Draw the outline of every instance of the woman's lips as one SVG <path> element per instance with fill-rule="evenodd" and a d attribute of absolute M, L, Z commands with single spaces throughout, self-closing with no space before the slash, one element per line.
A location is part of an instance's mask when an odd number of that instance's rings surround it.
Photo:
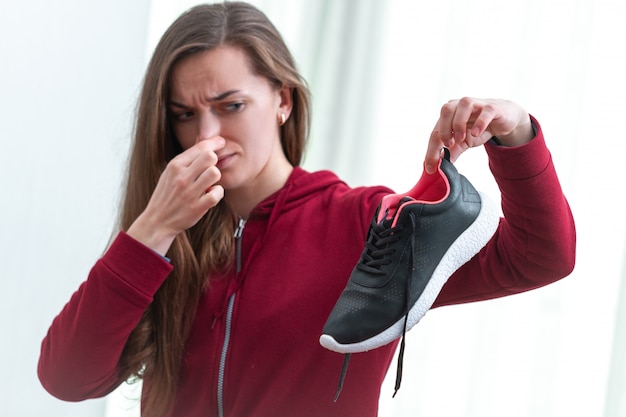
<path fill-rule="evenodd" d="M 233 158 L 234 154 L 227 154 L 218 157 L 217 168 L 221 170 L 225 168 L 229 165 Z"/>

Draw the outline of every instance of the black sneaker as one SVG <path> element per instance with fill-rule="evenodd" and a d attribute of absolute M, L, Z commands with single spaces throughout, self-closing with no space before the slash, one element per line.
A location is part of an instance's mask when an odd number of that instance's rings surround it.
<path fill-rule="evenodd" d="M 385 345 L 401 337 L 417 323 L 432 306 L 443 286 L 451 275 L 481 250 L 494 234 L 499 222 L 499 216 L 495 205 L 488 197 L 478 192 L 464 176 L 460 175 L 449 159 L 447 148 L 435 174 L 424 173 L 416 185 L 407 194 L 391 194 L 383 198 L 375 214 L 363 252 L 323 329 L 320 344 L 329 350 L 346 354 L 368 351 Z M 401 353 L 405 350 L 402 340 Z"/>

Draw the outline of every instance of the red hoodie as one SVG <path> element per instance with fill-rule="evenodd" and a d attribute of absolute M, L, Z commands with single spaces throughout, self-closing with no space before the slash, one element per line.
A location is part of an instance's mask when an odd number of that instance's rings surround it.
<path fill-rule="evenodd" d="M 247 416 L 350 417 L 377 415 L 380 388 L 396 347 L 396 343 L 372 351 L 353 355 L 341 396 L 333 403 L 343 356 L 320 347 L 318 340 L 323 326 L 360 255 L 374 211 L 383 196 L 393 191 L 383 187 L 351 188 L 328 171 L 312 173 L 296 168 L 283 188 L 263 202 L 252 212 L 242 232 L 241 271 L 215 280 L 201 299 L 182 365 L 179 389 L 169 417 Z M 537 288 L 570 274 L 575 258 L 575 226 L 540 130 L 536 138 L 528 144 L 514 149 L 486 144 L 492 171 L 501 190 L 504 219 L 486 247 L 451 277 L 435 302 L 435 306 L 490 299 Z M 53 322 L 43 342 L 38 373 L 44 388 L 62 400 L 75 401 L 105 396 L 119 385 L 118 362 L 127 338 L 174 266 L 122 232 L 92 269 L 88 277 Z"/>

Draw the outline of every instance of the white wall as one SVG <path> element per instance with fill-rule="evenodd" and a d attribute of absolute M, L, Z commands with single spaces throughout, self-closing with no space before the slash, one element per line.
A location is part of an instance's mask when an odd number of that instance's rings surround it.
<path fill-rule="evenodd" d="M 103 416 L 104 400 L 75 404 L 61 402 L 48 395 L 41 387 L 35 375 L 40 343 L 51 321 L 85 277 L 88 270 L 103 250 L 111 232 L 136 94 L 145 65 L 145 47 L 150 2 L 146 0 L 124 1 L 47 0 L 15 1 L 1 0 L 0 5 L 0 176 L 2 195 L 0 210 L 0 373 L 0 417 L 65 416 Z"/>

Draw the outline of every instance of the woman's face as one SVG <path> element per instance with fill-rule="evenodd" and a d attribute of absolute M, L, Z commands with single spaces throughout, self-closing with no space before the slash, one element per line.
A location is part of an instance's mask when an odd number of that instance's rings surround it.
<path fill-rule="evenodd" d="M 262 182 L 277 175 L 276 170 L 284 169 L 286 158 L 281 147 L 279 123 L 282 114 L 289 116 L 292 104 L 291 90 L 287 88 L 277 89 L 271 85 L 267 79 L 253 73 L 247 56 L 242 49 L 231 47 L 221 47 L 186 57 L 174 66 L 172 73 L 168 106 L 174 133 L 184 151 L 200 141 L 219 136 L 225 139 L 226 145 L 217 152 L 219 159 L 217 165 L 222 175 L 220 183 L 226 190 L 244 187 L 262 186 Z"/>

